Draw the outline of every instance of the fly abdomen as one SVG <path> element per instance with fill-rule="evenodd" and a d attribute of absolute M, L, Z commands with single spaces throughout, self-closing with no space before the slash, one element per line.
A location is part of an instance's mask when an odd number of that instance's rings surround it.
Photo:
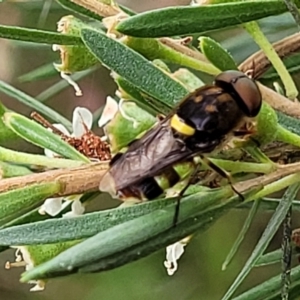
<path fill-rule="evenodd" d="M 164 191 L 172 187 L 179 182 L 185 179 L 190 175 L 191 175 L 195 167 L 194 161 L 190 161 L 182 162 L 169 167 L 164 170 L 159 174 L 153 177 L 148 177 L 138 183 L 137 183 L 119 191 L 120 195 L 126 198 L 131 197 L 137 198 L 141 200 L 152 200 L 158 197 L 164 193 Z"/>

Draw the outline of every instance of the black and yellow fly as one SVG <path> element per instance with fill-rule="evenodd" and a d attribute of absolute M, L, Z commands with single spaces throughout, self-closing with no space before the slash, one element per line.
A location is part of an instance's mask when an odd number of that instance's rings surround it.
<path fill-rule="evenodd" d="M 213 84 L 204 86 L 196 90 L 183 99 L 175 109 L 165 118 L 151 129 L 140 139 L 133 142 L 124 154 L 117 154 L 110 163 L 110 168 L 100 182 L 100 190 L 108 192 L 113 196 L 125 200 L 129 198 L 134 198 L 142 200 L 151 200 L 161 195 L 165 189 L 173 186 L 180 181 L 191 175 L 190 166 L 194 164 L 192 159 L 196 156 L 204 157 L 214 151 L 221 148 L 230 138 L 235 130 L 239 129 L 248 119 L 258 115 L 262 103 L 261 94 L 258 87 L 254 81 L 243 73 L 238 71 L 225 71 L 217 76 Z"/>

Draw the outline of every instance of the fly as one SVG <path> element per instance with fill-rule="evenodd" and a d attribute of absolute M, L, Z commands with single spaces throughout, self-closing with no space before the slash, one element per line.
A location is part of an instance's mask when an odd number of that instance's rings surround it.
<path fill-rule="evenodd" d="M 241 127 L 250 118 L 256 117 L 261 108 L 262 98 L 258 87 L 254 81 L 242 72 L 236 71 L 226 71 L 219 74 L 212 85 L 206 85 L 196 90 L 183 99 L 170 114 L 151 129 L 141 138 L 131 143 L 126 152 L 117 154 L 110 163 L 110 168 L 100 182 L 100 190 L 108 192 L 114 197 L 124 200 L 131 198 L 142 200 L 151 200 L 163 194 L 164 190 L 189 177 L 195 169 L 194 157 L 198 156 L 207 161 L 205 156 L 219 149 L 226 144 L 235 131 Z M 215 171 L 220 171 L 218 167 L 210 165 Z"/>

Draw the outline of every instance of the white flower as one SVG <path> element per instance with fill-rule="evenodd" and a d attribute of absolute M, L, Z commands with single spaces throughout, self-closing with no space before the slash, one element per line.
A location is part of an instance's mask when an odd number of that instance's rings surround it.
<path fill-rule="evenodd" d="M 68 131 L 62 124 L 53 124 L 54 127 L 58 129 L 64 134 L 71 137 L 79 138 L 84 134 L 86 133 L 86 130 L 90 130 L 92 126 L 93 119 L 93 115 L 92 114 L 87 108 L 81 107 L 76 107 L 73 112 L 72 122 L 72 126 L 73 132 L 71 135 Z M 58 155 L 48 149 L 45 149 L 45 155 L 48 157 L 54 157 Z"/>
<path fill-rule="evenodd" d="M 47 214 L 51 216 L 55 216 L 63 210 L 72 202 L 71 211 L 63 215 L 63 217 L 72 217 L 80 215 L 84 213 L 85 209 L 80 201 L 81 195 L 74 195 L 67 197 L 62 197 L 50 198 L 46 199 L 44 203 L 39 210 L 39 214 Z M 73 110 L 72 125 L 73 132 L 71 135 L 68 131 L 62 124 L 53 124 L 54 127 L 58 129 L 64 134 L 68 136 L 73 137 L 80 138 L 86 131 L 91 129 L 92 125 L 93 119 L 92 113 L 87 109 L 83 107 L 76 107 L 74 111 Z M 53 157 L 58 156 L 57 154 L 48 149 L 45 149 L 45 155 L 48 157 Z"/>
<path fill-rule="evenodd" d="M 114 118 L 119 109 L 119 108 L 118 104 L 116 100 L 109 96 L 106 99 L 106 103 L 100 119 L 99 118 L 98 125 L 99 127 L 103 127 L 105 125 Z"/>
<path fill-rule="evenodd" d="M 124 99 L 120 99 L 119 103 L 113 98 L 109 96 L 108 96 L 106 100 L 106 104 L 100 119 L 99 118 L 98 125 L 100 127 L 102 127 L 112 120 L 117 113 L 118 111 L 122 116 L 123 118 L 133 123 L 133 127 L 135 128 L 138 126 L 138 122 L 133 118 L 127 115 L 123 108 L 124 101 L 133 105 L 135 105 L 135 103 Z"/>
<path fill-rule="evenodd" d="M 190 240 L 192 236 L 189 236 L 173 244 L 168 246 L 166 249 L 166 261 L 164 262 L 164 266 L 166 267 L 168 275 L 172 275 L 177 271 L 178 267 L 178 262 L 177 262 L 184 252 L 184 248 Z"/>
<path fill-rule="evenodd" d="M 79 198 L 75 200 L 71 201 L 69 200 L 67 201 L 72 202 L 71 209 L 71 211 L 70 211 L 65 214 L 63 214 L 63 217 L 66 218 L 76 217 L 76 216 L 84 214 L 85 208 L 82 204 L 80 200 L 81 195 L 79 195 Z"/>
<path fill-rule="evenodd" d="M 34 268 L 34 264 L 28 251 L 26 247 L 20 246 L 21 247 L 17 247 L 17 249 L 15 253 L 15 262 L 11 262 L 7 261 L 4 267 L 8 270 L 14 267 L 24 267 L 26 271 L 30 270 Z M 41 291 L 45 289 L 45 281 L 41 280 L 32 280 L 27 283 L 31 284 L 35 284 L 34 285 L 30 290 L 31 291 Z"/>
<path fill-rule="evenodd" d="M 67 214 L 63 214 L 63 217 L 68 218 L 78 216 L 83 214 L 85 210 L 85 209 L 80 200 L 80 199 L 82 195 L 75 195 L 67 197 L 63 198 L 64 197 L 50 198 L 46 199 L 44 203 L 39 210 L 39 213 L 43 215 L 47 214 L 51 216 L 55 216 L 57 215 L 69 205 L 71 204 L 71 211 L 66 213 Z"/>

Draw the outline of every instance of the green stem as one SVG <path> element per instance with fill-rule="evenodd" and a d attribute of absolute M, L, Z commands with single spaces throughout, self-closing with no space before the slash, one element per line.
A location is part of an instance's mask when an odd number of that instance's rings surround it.
<path fill-rule="evenodd" d="M 253 197 L 252 198 L 251 200 L 255 200 L 269 195 L 273 193 L 277 192 L 291 185 L 300 181 L 300 173 L 295 173 L 297 174 L 290 175 L 278 180 L 271 183 L 267 185 Z"/>
<path fill-rule="evenodd" d="M 264 164 L 266 164 L 273 165 L 274 168 L 274 164 L 257 146 L 249 146 L 244 148 L 248 153 L 250 155 L 255 159 L 260 162 Z"/>
<path fill-rule="evenodd" d="M 232 161 L 220 159 L 209 159 L 218 166 L 232 173 L 238 173 L 242 172 L 249 173 L 262 173 L 266 174 L 272 172 L 277 167 L 272 163 L 252 163 L 248 162 Z"/>
<path fill-rule="evenodd" d="M 162 39 L 161 43 L 161 41 L 154 39 L 144 39 L 138 38 L 128 37 L 122 40 L 126 45 L 140 53 L 149 59 L 163 59 L 173 63 L 179 64 L 183 66 L 188 67 L 208 74 L 215 75 L 219 74 L 221 71 L 211 64 L 192 56 L 195 55 L 199 55 L 199 54 L 186 47 L 182 46 L 176 44 L 175 40 L 167 39 Z M 167 42 L 171 45 L 169 47 L 163 43 L 162 42 Z M 184 53 L 179 51 L 186 51 Z"/>
<path fill-rule="evenodd" d="M 34 165 L 45 166 L 51 168 L 64 168 L 77 167 L 84 164 L 84 162 L 67 159 L 59 158 L 52 158 L 41 155 L 29 154 L 21 152 L 15 151 L 1 147 L 0 148 L 0 160 L 10 162 L 21 164 Z"/>
<path fill-rule="evenodd" d="M 276 140 L 279 141 L 290 144 L 295 146 L 300 147 L 300 136 L 291 132 L 280 125 L 278 123 L 278 128 L 277 133 Z"/>
<path fill-rule="evenodd" d="M 290 99 L 294 99 L 297 97 L 298 93 L 297 89 L 293 80 L 289 73 L 284 64 L 276 52 L 272 45 L 267 39 L 261 30 L 257 22 L 254 21 L 244 24 L 244 27 L 254 40 L 259 46 L 265 54 L 277 72 L 281 79 L 284 85 L 286 92 L 287 97 Z"/>

